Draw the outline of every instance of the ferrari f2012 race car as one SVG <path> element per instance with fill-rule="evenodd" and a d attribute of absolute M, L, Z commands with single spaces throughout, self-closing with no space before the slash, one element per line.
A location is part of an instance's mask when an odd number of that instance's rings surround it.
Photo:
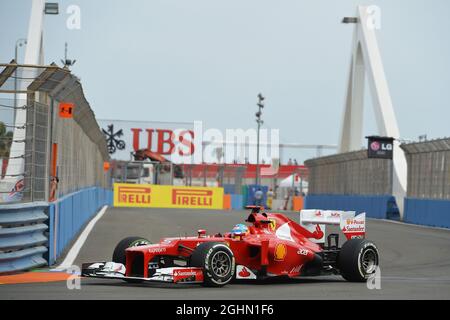
<path fill-rule="evenodd" d="M 267 213 L 259 206 L 250 206 L 251 212 L 246 221 L 249 225 L 239 224 L 230 232 L 223 234 L 207 235 L 206 230 L 198 230 L 198 236 L 165 238 L 155 245 L 140 237 L 128 237 L 118 243 L 113 253 L 112 262 L 85 263 L 82 267 L 82 276 L 113 279 L 122 279 L 129 282 L 201 283 L 205 286 L 224 286 L 234 279 L 259 279 L 278 276 L 294 277 L 339 274 L 348 281 L 357 282 L 365 281 L 375 272 L 379 264 L 379 255 L 377 247 L 373 242 L 365 239 L 365 212 L 355 216 L 355 211 L 309 210 L 301 210 L 299 224 L 280 213 Z M 330 233 L 325 237 L 325 225 L 339 225 L 347 240 L 340 248 L 339 244 L 339 233 Z"/>

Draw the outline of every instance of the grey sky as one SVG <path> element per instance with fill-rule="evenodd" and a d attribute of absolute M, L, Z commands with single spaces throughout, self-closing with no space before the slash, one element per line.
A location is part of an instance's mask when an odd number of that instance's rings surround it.
<path fill-rule="evenodd" d="M 357 4 L 377 4 L 381 9 L 381 29 L 377 34 L 402 138 L 415 138 L 424 133 L 433 138 L 449 135 L 450 101 L 450 0 L 390 0 L 365 2 L 350 0 L 244 0 L 120 0 L 71 0 L 60 2 L 61 15 L 45 17 L 45 63 L 60 62 L 64 52 L 64 42 L 69 41 L 69 56 L 78 60 L 72 71 L 82 79 L 86 95 L 98 118 L 141 120 L 180 121 L 203 120 L 206 127 L 231 128 L 255 126 L 256 94 L 261 91 L 268 98 L 263 118 L 270 128 L 280 128 L 282 141 L 287 142 L 332 144 L 337 142 L 345 91 L 353 26 L 340 24 L 341 17 L 354 14 Z M 13 58 L 15 40 L 26 36 L 31 0 L 0 0 L 0 61 L 7 62 Z M 67 30 L 65 12 L 70 3 L 81 7 L 81 30 Z M 365 134 L 376 133 L 369 100 L 365 115 Z"/>

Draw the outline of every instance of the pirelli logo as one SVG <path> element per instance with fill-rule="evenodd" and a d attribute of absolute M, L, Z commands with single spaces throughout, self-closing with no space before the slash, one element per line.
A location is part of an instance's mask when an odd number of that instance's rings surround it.
<path fill-rule="evenodd" d="M 188 206 L 192 206 L 211 207 L 213 202 L 213 191 L 211 190 L 182 189 L 173 188 L 172 193 L 172 205 Z"/>
<path fill-rule="evenodd" d="M 121 207 L 156 208 L 177 208 L 214 209 L 223 209 L 223 188 L 217 187 L 176 186 L 168 185 L 114 183 L 114 206 Z"/>
<path fill-rule="evenodd" d="M 123 204 L 151 204 L 151 187 L 131 186 L 118 186 L 118 203 Z"/>

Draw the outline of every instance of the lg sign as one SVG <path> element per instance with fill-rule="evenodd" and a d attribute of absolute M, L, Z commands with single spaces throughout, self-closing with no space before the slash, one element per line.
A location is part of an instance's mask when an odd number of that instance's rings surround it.
<path fill-rule="evenodd" d="M 393 138 L 373 136 L 367 137 L 369 139 L 368 142 L 368 158 L 375 158 L 392 159 L 393 153 Z"/>
<path fill-rule="evenodd" d="M 375 151 L 380 151 L 378 150 L 387 151 L 392 151 L 393 148 L 392 143 L 381 143 L 377 141 L 375 141 L 370 144 L 372 150 Z"/>

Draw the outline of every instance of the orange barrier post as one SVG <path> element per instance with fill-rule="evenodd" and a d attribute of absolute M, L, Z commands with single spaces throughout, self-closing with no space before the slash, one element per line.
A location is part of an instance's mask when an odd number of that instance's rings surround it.
<path fill-rule="evenodd" d="M 224 194 L 223 199 L 223 209 L 225 209 L 230 210 L 231 208 L 231 195 L 229 194 Z"/>
<path fill-rule="evenodd" d="M 292 200 L 293 202 L 293 211 L 299 211 L 303 209 L 303 197 L 299 196 L 294 196 Z"/>

